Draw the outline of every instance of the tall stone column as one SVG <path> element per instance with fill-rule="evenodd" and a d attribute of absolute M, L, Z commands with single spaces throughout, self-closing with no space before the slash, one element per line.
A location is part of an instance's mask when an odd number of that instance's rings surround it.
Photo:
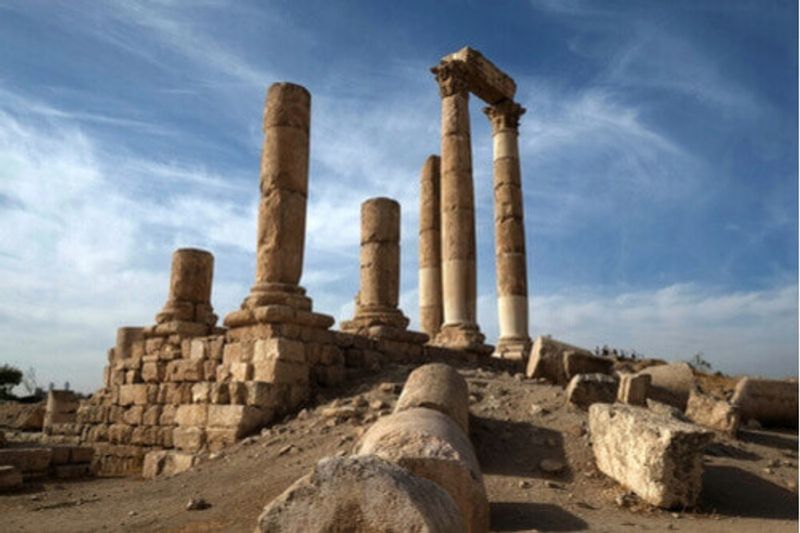
<path fill-rule="evenodd" d="M 192 322 L 210 325 L 215 324 L 217 318 L 213 311 L 210 300 L 211 296 L 214 258 L 211 253 L 203 250 L 188 248 L 175 250 L 172 257 L 169 293 L 167 301 L 163 309 L 156 317 L 157 324 L 173 321 L 186 322 Z"/>
<path fill-rule="evenodd" d="M 354 318 L 342 323 L 342 330 L 374 337 L 383 337 L 420 343 L 427 341 L 427 335 L 406 331 L 409 321 L 398 308 L 400 281 L 400 203 L 388 198 L 373 198 L 361 203 L 360 285 Z"/>
<path fill-rule="evenodd" d="M 484 344 L 484 336 L 480 331 L 476 321 L 476 294 L 477 290 L 474 194 L 471 160 L 471 146 L 469 112 L 469 96 L 465 68 L 461 63 L 443 62 L 432 69 L 440 88 L 442 114 L 441 119 L 441 232 L 443 311 L 443 324 L 434 344 L 481 353 L 491 349 Z"/>
<path fill-rule="evenodd" d="M 312 97 L 304 87 L 290 83 L 275 83 L 269 88 L 265 107 L 263 130 L 265 135 L 262 154 L 260 176 L 260 197 L 258 217 L 256 281 L 246 302 L 247 307 L 257 307 L 272 304 L 285 304 L 298 309 L 310 310 L 312 304 L 299 284 L 303 268 L 309 161 L 310 106 Z"/>
<path fill-rule="evenodd" d="M 521 361 L 526 358 L 531 342 L 528 331 L 528 298 L 523 200 L 518 144 L 518 130 L 519 120 L 525 109 L 510 99 L 483 109 L 492 124 L 493 136 L 493 153 L 496 272 L 500 336 L 494 356 Z"/>
<path fill-rule="evenodd" d="M 420 321 L 421 329 L 433 339 L 438 333 L 443 321 L 441 263 L 440 187 L 440 158 L 434 154 L 427 158 L 422 169 L 420 181 L 419 272 L 419 291 Z"/>

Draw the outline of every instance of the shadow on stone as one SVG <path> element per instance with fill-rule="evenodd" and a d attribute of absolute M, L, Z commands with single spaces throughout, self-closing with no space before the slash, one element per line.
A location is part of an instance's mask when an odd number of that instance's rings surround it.
<path fill-rule="evenodd" d="M 706 447 L 705 454 L 716 457 L 727 457 L 740 460 L 755 461 L 761 459 L 761 456 L 750 451 L 742 449 L 734 445 L 727 444 L 722 442 L 715 442 Z"/>
<path fill-rule="evenodd" d="M 778 449 L 796 450 L 798 446 L 797 432 L 793 430 L 774 430 L 764 431 L 740 430 L 738 436 L 740 440 L 751 443 Z"/>
<path fill-rule="evenodd" d="M 513 422 L 471 415 L 470 423 L 471 433 L 470 437 L 475 447 L 482 471 L 487 474 L 522 476 L 568 482 L 573 481 L 573 473 L 566 459 L 562 434 L 556 431 L 539 427 L 529 423 Z M 559 472 L 553 473 L 542 472 L 538 465 L 544 459 L 551 459 L 562 463 L 565 468 Z"/>
<path fill-rule="evenodd" d="M 727 516 L 775 519 L 796 519 L 798 507 L 797 495 L 786 489 L 756 475 L 736 467 L 716 465 L 717 466 L 706 466 L 703 479 L 703 489 L 700 500 L 700 507 L 705 511 Z"/>
<path fill-rule="evenodd" d="M 581 531 L 587 529 L 588 525 L 585 521 L 556 505 L 543 503 L 517 502 L 491 502 L 491 531 L 528 531 L 532 530 L 565 532 L 570 531 Z"/>

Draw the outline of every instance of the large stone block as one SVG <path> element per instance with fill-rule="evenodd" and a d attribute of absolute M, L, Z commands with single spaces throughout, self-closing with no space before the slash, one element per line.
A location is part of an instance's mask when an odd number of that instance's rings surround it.
<path fill-rule="evenodd" d="M 20 471 L 26 474 L 45 471 L 51 464 L 53 453 L 51 448 L 4 448 L 0 450 L 0 466 L 5 465 L 15 466 Z"/>
<path fill-rule="evenodd" d="M 191 452 L 196 452 L 203 448 L 206 442 L 206 434 L 204 428 L 194 427 L 176 427 L 172 433 L 174 446 L 179 449 Z"/>
<path fill-rule="evenodd" d="M 207 426 L 217 428 L 226 428 L 235 430 L 238 437 L 242 437 L 259 429 L 269 423 L 272 419 L 274 413 L 272 409 L 256 407 L 251 405 L 215 405 L 213 404 L 208 406 L 208 417 Z"/>
<path fill-rule="evenodd" d="M 737 408 L 726 401 L 717 399 L 711 396 L 695 390 L 693 390 L 690 394 L 687 404 L 685 415 L 689 419 L 698 425 L 733 435 L 738 431 L 740 420 L 740 416 Z"/>
<path fill-rule="evenodd" d="M 259 517 L 256 531 L 275 533 L 301 532 L 318 533 L 337 531 L 370 532 L 409 531 L 423 533 L 460 533 L 466 530 L 464 522 L 452 498 L 434 482 L 411 475 L 407 470 L 373 456 L 341 458 L 326 458 L 319 462 L 311 473 L 301 478 L 267 506 Z"/>
<path fill-rule="evenodd" d="M 195 426 L 200 427 L 205 426 L 208 420 L 208 416 L 209 406 L 206 404 L 187 404 L 178 406 L 175 417 L 175 422 L 180 426 Z"/>
<path fill-rule="evenodd" d="M 185 452 L 162 450 L 148 452 L 145 456 L 142 471 L 142 476 L 146 479 L 154 479 L 160 475 L 167 476 L 171 476 L 190 469 L 196 463 L 197 459 L 196 455 Z"/>
<path fill-rule="evenodd" d="M 468 437 L 454 420 L 441 412 L 425 408 L 412 408 L 380 419 L 364 434 L 356 446 L 357 455 L 374 455 L 395 462 L 415 475 L 434 481 L 451 495 L 461 512 L 468 532 L 486 532 L 489 527 L 489 506 L 479 465 Z"/>
<path fill-rule="evenodd" d="M 23 476 L 19 469 L 11 465 L 0 465 L 0 491 L 10 491 L 19 488 L 23 482 Z"/>
<path fill-rule="evenodd" d="M 278 359 L 291 362 L 302 363 L 306 363 L 305 351 L 305 347 L 302 342 L 279 337 L 274 337 L 267 339 L 259 339 L 255 342 L 253 354 L 252 358 L 254 362 L 267 361 Z"/>
<path fill-rule="evenodd" d="M 155 386 L 157 391 L 157 385 L 139 384 L 129 384 L 119 386 L 119 404 L 123 406 L 138 405 L 145 405 L 149 403 L 155 403 L 155 394 L 152 394 L 153 398 L 151 398 L 152 387 Z"/>
<path fill-rule="evenodd" d="M 697 426 L 661 416 L 639 407 L 616 404 L 598 404 L 589 407 L 589 426 L 594 454 L 598 469 L 630 490 L 650 504 L 665 508 L 684 508 L 694 506 L 701 492 L 704 448 L 712 440 L 712 433 Z"/>
<path fill-rule="evenodd" d="M 602 357 L 583 351 L 568 350 L 563 353 L 565 378 L 568 382 L 575 376 L 579 374 L 610 374 L 614 363 L 610 358 Z"/>
<path fill-rule="evenodd" d="M 272 359 L 253 363 L 253 379 L 257 381 L 263 381 L 273 383 L 306 384 L 309 382 L 309 369 L 305 364 L 282 360 L 283 359 Z"/>
<path fill-rule="evenodd" d="M 731 403 L 737 406 L 743 420 L 755 419 L 763 425 L 768 426 L 797 427 L 798 423 L 798 382 L 750 378 L 743 378 L 737 384 Z"/>
<path fill-rule="evenodd" d="M 617 396 L 618 383 L 615 377 L 604 374 L 578 374 L 573 377 L 566 388 L 566 397 L 568 402 L 584 409 L 595 403 L 613 403 Z"/>
<path fill-rule="evenodd" d="M 462 66 L 470 91 L 489 104 L 497 103 L 507 99 L 512 101 L 516 91 L 516 85 L 513 79 L 487 59 L 478 51 L 469 47 L 465 47 L 441 59 L 443 63 L 454 62 Z"/>
<path fill-rule="evenodd" d="M 648 394 L 648 398 L 671 405 L 683 411 L 686 407 L 690 392 L 695 388 L 696 382 L 692 368 L 688 363 L 680 362 L 649 367 L 640 371 L 640 374 L 651 375 L 651 381 Z"/>
<path fill-rule="evenodd" d="M 587 350 L 547 337 L 540 336 L 536 338 L 530 353 L 526 369 L 526 377 L 531 378 L 543 378 L 555 384 L 565 386 L 568 382 L 567 375 L 564 364 L 566 355 L 571 354 L 574 362 L 572 367 L 578 367 L 578 361 L 584 362 L 595 359 L 601 359 Z"/>
<path fill-rule="evenodd" d="M 651 379 L 650 375 L 644 374 L 639 374 L 621 373 L 617 375 L 619 382 L 619 386 L 617 396 L 617 400 L 622 403 L 641 406 L 646 406 L 647 396 Z"/>
<path fill-rule="evenodd" d="M 408 377 L 394 411 L 398 412 L 417 407 L 424 407 L 439 411 L 451 417 L 465 433 L 469 434 L 469 395 L 467 382 L 456 370 L 448 365 L 440 363 L 431 363 L 415 369 Z"/>

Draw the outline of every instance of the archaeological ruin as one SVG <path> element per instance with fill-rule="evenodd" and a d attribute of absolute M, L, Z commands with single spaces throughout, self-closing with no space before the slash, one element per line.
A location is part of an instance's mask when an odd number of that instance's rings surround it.
<path fill-rule="evenodd" d="M 487 533 L 497 517 L 486 478 L 536 474 L 545 480 L 543 487 L 566 494 L 566 483 L 601 478 L 623 492 L 621 507 L 632 500 L 672 511 L 696 507 L 704 489 L 707 450 L 716 442 L 720 455 L 749 457 L 733 444 L 743 428 L 797 427 L 798 382 L 702 374 L 691 365 L 594 352 L 543 335 L 531 341 L 522 180 L 518 143 L 519 121 L 525 110 L 515 99 L 516 82 L 475 50 L 467 47 L 444 57 L 432 68 L 441 101 L 441 150 L 424 161 L 419 176 L 419 331 L 414 331 L 400 304 L 401 222 L 403 205 L 387 197 L 365 198 L 360 211 L 359 285 L 352 316 L 334 329 L 335 318 L 316 309 L 302 282 L 309 183 L 311 93 L 300 85 L 283 82 L 268 87 L 263 118 L 263 141 L 258 188 L 255 281 L 238 308 L 225 314 L 221 325 L 211 301 L 215 257 L 208 251 L 184 247 L 173 252 L 166 301 L 149 325 L 119 327 L 103 373 L 103 386 L 85 400 L 68 391 L 50 391 L 45 408 L 17 410 L 18 427 L 41 429 L 40 437 L 8 447 L 0 430 L 0 490 L 15 489 L 32 480 L 88 476 L 170 478 L 270 432 L 274 426 L 308 418 L 316 408 L 326 430 L 370 411 L 344 450 L 328 454 L 266 501 L 259 502 L 258 531 L 391 531 L 399 523 L 414 531 Z M 487 343 L 477 317 L 476 228 L 469 107 L 470 93 L 483 100 L 492 133 L 495 266 L 499 336 L 494 347 Z M 379 376 L 389 368 L 403 370 L 402 386 L 382 382 L 380 390 L 400 395 L 392 402 L 364 400 L 339 405 L 358 378 Z M 586 454 L 570 464 L 565 440 L 582 445 Z M 521 458 L 496 449 L 510 442 L 531 453 Z M 561 434 L 543 428 L 560 417 L 571 421 Z M 501 457 L 487 469 L 480 451 Z M 291 453 L 294 444 L 287 444 L 272 459 Z M 519 502 L 500 502 L 499 510 L 513 508 Z M 531 403 L 532 389 L 547 391 Z M 531 482 L 522 479 L 516 487 L 527 491 Z"/>

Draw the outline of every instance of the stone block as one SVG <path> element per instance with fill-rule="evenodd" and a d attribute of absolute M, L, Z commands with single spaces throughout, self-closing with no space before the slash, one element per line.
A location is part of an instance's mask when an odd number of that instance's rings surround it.
<path fill-rule="evenodd" d="M 46 413 L 73 413 L 77 411 L 79 404 L 79 400 L 74 391 L 64 390 L 52 390 L 48 392 L 46 408 Z"/>
<path fill-rule="evenodd" d="M 737 406 L 743 420 L 756 420 L 764 426 L 773 426 L 794 428 L 798 426 L 798 382 L 751 378 L 743 378 L 737 383 L 731 403 Z"/>
<path fill-rule="evenodd" d="M 209 402 L 211 387 L 212 383 L 208 382 L 200 382 L 192 385 L 192 403 L 205 403 Z"/>
<path fill-rule="evenodd" d="M 547 337 L 540 336 L 536 338 L 530 352 L 526 368 L 526 377 L 531 378 L 544 378 L 552 383 L 564 386 L 568 383 L 566 372 L 564 367 L 565 353 L 570 352 L 583 355 L 586 359 L 595 356 L 587 350 Z"/>
<path fill-rule="evenodd" d="M 188 404 L 178 406 L 175 417 L 175 422 L 180 426 L 192 426 L 201 427 L 206 425 L 209 420 L 209 406 L 206 404 Z"/>
<path fill-rule="evenodd" d="M 321 386 L 326 387 L 333 387 L 342 384 L 346 378 L 346 368 L 342 365 L 332 365 L 328 366 L 318 366 L 313 368 L 314 381 Z"/>
<path fill-rule="evenodd" d="M 639 407 L 617 404 L 598 404 L 589 407 L 589 426 L 594 454 L 598 469 L 652 505 L 667 508 L 689 508 L 696 504 L 702 488 L 703 454 L 705 447 L 712 439 L 712 433 L 694 425 L 666 418 Z"/>
<path fill-rule="evenodd" d="M 252 406 L 270 408 L 275 408 L 279 402 L 278 393 L 278 388 L 275 384 L 259 381 L 245 382 L 246 392 L 246 397 L 245 404 Z"/>
<path fill-rule="evenodd" d="M 159 425 L 164 426 L 170 426 L 175 424 L 175 418 L 177 410 L 177 405 L 163 405 L 159 419 Z"/>
<path fill-rule="evenodd" d="M 164 381 L 166 372 L 164 363 L 160 362 L 147 362 L 142 365 L 142 369 L 141 373 L 143 381 L 147 383 L 159 383 Z"/>
<path fill-rule="evenodd" d="M 55 446 L 51 446 L 52 452 L 51 465 L 59 465 L 66 464 L 70 462 L 70 446 L 53 445 Z"/>
<path fill-rule="evenodd" d="M 258 339 L 255 343 L 253 357 L 253 362 L 270 361 L 276 359 L 303 364 L 306 362 L 304 344 L 299 341 L 282 338 L 271 338 L 267 339 Z"/>
<path fill-rule="evenodd" d="M 648 374 L 641 374 L 619 373 L 617 376 L 619 380 L 619 386 L 617 394 L 617 399 L 619 402 L 631 405 L 646 406 L 647 397 L 651 378 Z"/>
<path fill-rule="evenodd" d="M 307 533 L 319 533 L 337 531 L 405 531 L 447 533 L 460 533 L 467 530 L 458 508 L 450 495 L 432 481 L 415 476 L 399 466 L 373 456 L 326 458 L 317 463 L 312 472 L 298 480 L 283 493 L 268 504 L 258 519 L 256 532 L 300 531 Z"/>
<path fill-rule="evenodd" d="M 685 414 L 687 418 L 696 424 L 735 436 L 739 428 L 740 418 L 738 409 L 725 400 L 720 400 L 698 391 L 694 390 L 690 393 Z"/>
<path fill-rule="evenodd" d="M 309 381 L 309 370 L 305 364 L 287 361 L 279 359 L 264 360 L 253 363 L 253 379 L 257 381 L 264 381 L 274 383 L 307 384 Z"/>
<path fill-rule="evenodd" d="M 2 448 L 0 451 L 0 466 L 9 465 L 16 467 L 21 472 L 26 474 L 30 472 L 44 472 L 50 465 L 52 460 L 53 452 L 51 448 Z"/>
<path fill-rule="evenodd" d="M 692 368 L 688 363 L 680 362 L 654 366 L 643 369 L 638 373 L 652 376 L 647 398 L 672 405 L 684 412 L 691 391 L 697 386 Z"/>
<path fill-rule="evenodd" d="M 456 52 L 444 57 L 441 63 L 458 63 L 463 70 L 470 91 L 489 104 L 495 104 L 505 100 L 513 100 L 516 90 L 516 85 L 513 79 L 484 57 L 480 52 L 469 47 L 464 47 Z"/>
<path fill-rule="evenodd" d="M 229 384 L 224 382 L 222 383 L 211 383 L 210 385 L 208 402 L 215 404 L 226 404 L 230 403 Z"/>
<path fill-rule="evenodd" d="M 144 406 L 140 405 L 135 405 L 128 408 L 123 412 L 121 420 L 122 423 L 130 425 L 139 425 L 142 423 L 142 419 L 144 410 Z"/>
<path fill-rule="evenodd" d="M 119 386 L 119 403 L 121 406 L 140 405 L 145 405 L 149 403 L 155 403 L 155 401 L 149 401 L 150 390 L 147 384 L 128 384 Z"/>
<path fill-rule="evenodd" d="M 204 428 L 194 427 L 176 427 L 173 431 L 173 443 L 174 447 L 185 451 L 196 452 L 203 448 L 206 442 L 206 434 Z"/>
<path fill-rule="evenodd" d="M 152 426 L 159 425 L 160 415 L 161 417 L 162 407 L 159 405 L 152 405 L 144 409 L 141 421 L 142 425 Z"/>
<path fill-rule="evenodd" d="M 253 364 L 249 363 L 241 362 L 239 363 L 231 363 L 230 366 L 231 379 L 238 381 L 247 381 L 253 379 Z"/>
<path fill-rule="evenodd" d="M 19 469 L 11 465 L 0 465 L 0 491 L 10 491 L 21 487 L 23 483 L 23 476 Z"/>
<path fill-rule="evenodd" d="M 82 463 L 80 464 L 68 464 L 55 466 L 52 470 L 54 477 L 61 479 L 72 479 L 88 477 L 91 475 L 91 465 L 88 463 Z"/>
<path fill-rule="evenodd" d="M 164 476 L 169 477 L 188 470 L 197 462 L 197 458 L 195 454 L 171 450 L 160 450 L 148 452 L 145 456 L 142 471 L 142 477 L 146 479 L 154 479 L 159 476 Z"/>
<path fill-rule="evenodd" d="M 70 463 L 90 463 L 94 455 L 94 450 L 92 447 L 84 446 L 71 446 L 70 449 Z"/>
<path fill-rule="evenodd" d="M 268 408 L 263 408 L 247 405 L 215 405 L 213 404 L 208 406 L 208 417 L 207 426 L 215 428 L 225 428 L 235 430 L 238 437 L 243 437 L 265 426 L 272 420 L 273 410 Z"/>
<path fill-rule="evenodd" d="M 614 363 L 612 359 L 595 355 L 584 351 L 566 350 L 563 355 L 564 360 L 563 367 L 564 365 L 565 378 L 568 382 L 575 376 L 579 374 L 610 374 Z"/>
<path fill-rule="evenodd" d="M 240 437 L 237 429 L 233 428 L 206 428 L 207 438 L 207 444 L 209 451 L 216 452 L 235 444 Z"/>
<path fill-rule="evenodd" d="M 566 389 L 566 398 L 569 403 L 584 409 L 595 403 L 613 403 L 617 397 L 618 383 L 615 377 L 604 374 L 578 374 L 571 379 Z"/>

